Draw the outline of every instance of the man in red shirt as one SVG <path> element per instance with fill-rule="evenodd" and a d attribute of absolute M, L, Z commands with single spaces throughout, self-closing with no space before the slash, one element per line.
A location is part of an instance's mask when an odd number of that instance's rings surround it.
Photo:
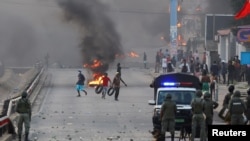
<path fill-rule="evenodd" d="M 108 86 L 109 81 L 110 83 L 110 87 L 112 83 L 109 77 L 108 78 L 108 73 L 104 73 L 104 75 L 101 80 L 102 82 L 103 89 L 102 92 L 102 99 L 105 99 L 105 96 L 107 92 L 109 84 Z"/>

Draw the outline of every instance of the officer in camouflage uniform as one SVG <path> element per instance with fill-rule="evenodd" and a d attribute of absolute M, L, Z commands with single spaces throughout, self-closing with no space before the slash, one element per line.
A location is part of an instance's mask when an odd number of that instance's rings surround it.
<path fill-rule="evenodd" d="M 246 102 L 247 109 L 245 114 L 247 118 L 248 122 L 247 124 L 250 125 L 250 87 L 247 91 L 248 97 L 247 95 Z"/>
<path fill-rule="evenodd" d="M 196 95 L 196 97 L 192 100 L 191 105 L 193 114 L 192 119 L 192 130 L 191 141 L 194 141 L 195 136 L 196 137 L 197 128 L 198 124 L 200 128 L 200 139 L 201 141 L 205 141 L 206 140 L 205 133 L 205 118 L 203 114 L 204 114 L 204 100 L 200 97 L 202 96 L 202 92 L 201 90 L 197 90 Z"/>
<path fill-rule="evenodd" d="M 16 112 L 19 113 L 18 128 L 18 137 L 19 141 L 21 141 L 22 132 L 23 122 L 25 125 L 25 141 L 29 141 L 28 137 L 29 133 L 31 117 L 31 104 L 28 98 L 27 97 L 27 92 L 23 92 L 22 94 L 22 98 L 17 102 L 17 105 Z"/>
<path fill-rule="evenodd" d="M 159 138 L 158 137 L 158 141 L 165 141 L 165 132 L 168 131 L 170 132 L 171 136 L 171 141 L 174 141 L 175 127 L 175 116 L 177 109 L 176 103 L 170 99 L 172 99 L 172 96 L 169 94 L 167 94 L 166 98 L 163 104 L 162 105 L 161 111 L 160 113 L 161 125 L 162 129 L 161 130 L 161 134 Z"/>
<path fill-rule="evenodd" d="M 219 104 L 216 102 L 212 100 L 211 95 L 209 92 L 205 92 L 204 97 L 204 113 L 206 117 L 205 121 L 206 127 L 206 135 L 208 131 L 208 125 L 212 125 L 213 121 L 213 114 L 214 114 L 213 110 L 217 108 Z"/>
<path fill-rule="evenodd" d="M 233 125 L 243 125 L 245 124 L 243 114 L 246 110 L 246 106 L 243 100 L 241 98 L 240 100 L 241 93 L 239 91 L 235 91 L 235 92 L 232 98 L 229 103 L 229 107 L 228 108 L 231 116 L 231 120 L 230 124 Z"/>
<path fill-rule="evenodd" d="M 223 105 L 224 107 L 228 107 L 229 102 L 234 92 L 235 87 L 233 86 L 235 85 L 230 85 L 228 88 L 229 93 L 226 94 L 223 101 Z"/>
<path fill-rule="evenodd" d="M 230 85 L 228 88 L 228 92 L 230 92 L 226 94 L 223 101 L 223 108 L 220 112 L 220 113 L 226 111 L 224 110 L 228 109 L 229 102 L 231 99 L 233 95 L 235 89 L 234 85 Z M 230 119 L 231 121 L 230 117 L 230 113 L 226 113 L 226 115 L 224 119 L 227 123 L 230 123 Z"/>

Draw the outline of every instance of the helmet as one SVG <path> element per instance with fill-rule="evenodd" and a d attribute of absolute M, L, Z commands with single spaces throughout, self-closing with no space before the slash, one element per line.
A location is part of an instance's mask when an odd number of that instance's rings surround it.
<path fill-rule="evenodd" d="M 199 97 L 203 96 L 202 95 L 202 91 L 201 90 L 197 90 L 196 92 L 196 96 Z"/>
<path fill-rule="evenodd" d="M 211 96 L 212 95 L 208 92 L 205 92 L 204 94 L 204 98 L 210 98 Z"/>
<path fill-rule="evenodd" d="M 240 97 L 241 95 L 240 91 L 235 91 L 234 93 L 234 97 Z"/>
<path fill-rule="evenodd" d="M 166 99 L 171 99 L 172 98 L 171 94 L 167 94 Z"/>
<path fill-rule="evenodd" d="M 234 85 L 230 85 L 228 88 L 229 93 L 230 92 L 233 92 L 235 88 Z"/>
<path fill-rule="evenodd" d="M 28 94 L 26 93 L 28 92 L 23 92 L 22 95 L 23 98 L 26 98 Z"/>
<path fill-rule="evenodd" d="M 247 93 L 249 96 L 250 94 L 250 88 L 248 88 Z"/>

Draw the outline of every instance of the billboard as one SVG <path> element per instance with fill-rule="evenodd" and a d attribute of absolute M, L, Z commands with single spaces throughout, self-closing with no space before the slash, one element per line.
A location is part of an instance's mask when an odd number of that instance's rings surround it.
<path fill-rule="evenodd" d="M 242 66 L 243 65 L 250 64 L 250 52 L 241 52 L 241 58 L 240 58 Z"/>

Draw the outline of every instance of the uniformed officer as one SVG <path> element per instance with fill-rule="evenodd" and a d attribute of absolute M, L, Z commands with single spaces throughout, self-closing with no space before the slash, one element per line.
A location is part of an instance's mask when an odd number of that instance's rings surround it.
<path fill-rule="evenodd" d="M 247 118 L 248 122 L 248 125 L 250 125 L 250 87 L 247 91 L 248 97 L 247 95 L 246 101 L 246 105 L 247 109 L 245 114 Z"/>
<path fill-rule="evenodd" d="M 229 107 L 228 107 L 231 118 L 231 120 L 230 124 L 233 125 L 244 125 L 244 119 L 243 115 L 246 110 L 246 106 L 243 100 L 241 99 L 240 98 L 241 94 L 240 91 L 235 91 L 235 92 L 232 98 L 229 103 Z"/>
<path fill-rule="evenodd" d="M 213 110 L 217 108 L 219 104 L 216 102 L 212 100 L 211 95 L 209 92 L 205 92 L 204 95 L 204 113 L 206 117 L 205 121 L 206 127 L 206 135 L 208 130 L 208 125 L 212 125 L 213 121 L 213 112 L 214 114 Z"/>
<path fill-rule="evenodd" d="M 225 112 L 226 112 L 226 109 L 228 109 L 229 102 L 231 99 L 233 95 L 235 89 L 234 85 L 230 85 L 228 88 L 228 92 L 225 96 L 223 102 L 223 108 L 220 112 L 220 113 Z M 226 117 L 225 115 L 224 120 L 228 123 L 230 123 L 230 116 L 231 118 L 230 113 L 226 113 Z"/>
<path fill-rule="evenodd" d="M 25 126 L 25 141 L 29 141 L 28 137 L 29 133 L 31 117 L 31 104 L 28 98 L 27 97 L 27 92 L 23 92 L 22 95 L 21 99 L 17 102 L 17 105 L 16 112 L 19 113 L 18 128 L 18 137 L 19 141 L 21 141 L 22 132 L 23 122 Z"/>
<path fill-rule="evenodd" d="M 171 136 L 171 141 L 174 141 L 175 127 L 175 116 L 177 109 L 176 104 L 173 100 L 172 102 L 172 96 L 169 94 L 168 93 L 164 102 L 163 102 L 160 114 L 161 124 L 162 129 L 161 130 L 161 135 L 159 139 L 159 141 L 165 141 L 165 132 L 168 131 L 170 132 Z"/>
<path fill-rule="evenodd" d="M 230 85 L 228 88 L 229 93 L 226 94 L 223 101 L 223 105 L 224 107 L 228 107 L 229 102 L 234 92 L 235 87 L 233 86 L 235 85 Z"/>
<path fill-rule="evenodd" d="M 196 97 L 192 100 L 191 105 L 193 114 L 192 119 L 192 130 L 191 141 L 194 141 L 195 136 L 196 137 L 197 128 L 198 124 L 200 128 L 200 139 L 201 141 L 205 141 L 206 140 L 205 133 L 205 125 L 204 108 L 204 102 L 202 98 L 201 99 L 202 93 L 202 91 L 201 90 L 197 90 L 196 95 Z"/>

